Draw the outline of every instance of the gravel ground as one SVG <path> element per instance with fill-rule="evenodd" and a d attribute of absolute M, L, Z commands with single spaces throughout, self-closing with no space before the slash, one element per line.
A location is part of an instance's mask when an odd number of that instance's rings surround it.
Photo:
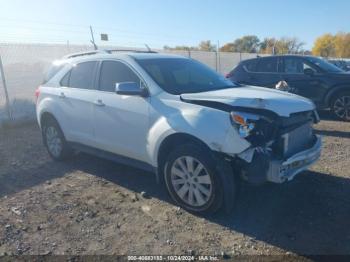
<path fill-rule="evenodd" d="M 152 174 L 80 153 L 68 162 L 53 162 L 48 156 L 42 144 L 39 130 L 36 124 L 0 130 L 0 254 L 66 254 L 71 255 L 92 254 L 174 254 L 262 255 L 300 254 L 306 259 L 309 255 L 322 254 L 350 254 L 350 124 L 331 120 L 325 115 L 323 121 L 317 125 L 317 132 L 325 137 L 322 158 L 312 169 L 299 175 L 291 182 L 281 185 L 269 184 L 259 188 L 242 185 L 233 215 L 219 214 L 207 217 L 199 217 L 174 206 L 164 189 L 155 183 L 155 178 Z"/>

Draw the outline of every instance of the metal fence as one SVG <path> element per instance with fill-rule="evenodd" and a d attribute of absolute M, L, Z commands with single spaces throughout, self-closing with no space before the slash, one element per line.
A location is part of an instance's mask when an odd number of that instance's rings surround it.
<path fill-rule="evenodd" d="M 3 79 L 0 82 L 0 125 L 7 121 L 18 121 L 35 118 L 35 98 L 34 96 L 35 90 L 40 84 L 45 73 L 52 61 L 70 53 L 91 50 L 92 46 L 78 45 L 64 45 L 56 44 L 52 45 L 44 44 L 18 44 L 0 43 L 0 54 L 3 66 L 4 77 L 0 72 L 0 77 L 6 80 L 6 86 L 8 93 L 9 103 L 6 103 L 6 99 L 5 88 Z M 258 54 L 238 53 L 210 52 L 196 51 L 180 51 L 156 50 L 164 53 L 171 53 L 193 58 L 201 62 L 206 64 L 215 70 L 223 74 L 228 72 L 237 64 L 242 60 L 255 57 Z M 117 47 L 104 47 L 107 48 L 119 48 Z"/>

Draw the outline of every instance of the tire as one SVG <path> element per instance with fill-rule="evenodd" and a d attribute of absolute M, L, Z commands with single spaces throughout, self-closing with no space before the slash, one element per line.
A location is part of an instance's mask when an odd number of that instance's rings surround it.
<path fill-rule="evenodd" d="M 335 95 L 335 96 L 332 100 L 331 105 L 331 109 L 334 116 L 338 119 L 345 121 L 350 121 L 350 92 L 344 91 L 346 92 L 341 92 Z"/>
<path fill-rule="evenodd" d="M 214 213 L 220 209 L 223 204 L 224 196 L 224 191 L 220 177 L 217 173 L 216 167 L 216 163 L 210 152 L 195 144 L 187 144 L 176 147 L 169 155 L 166 161 L 164 169 L 164 179 L 168 192 L 173 200 L 180 206 L 186 210 L 199 213 L 206 214 Z"/>
<path fill-rule="evenodd" d="M 43 122 L 42 129 L 42 133 L 44 144 L 51 158 L 57 161 L 61 161 L 66 159 L 70 156 L 72 155 L 72 151 L 69 146 L 67 142 L 59 125 L 55 119 L 51 118 L 50 118 Z"/>

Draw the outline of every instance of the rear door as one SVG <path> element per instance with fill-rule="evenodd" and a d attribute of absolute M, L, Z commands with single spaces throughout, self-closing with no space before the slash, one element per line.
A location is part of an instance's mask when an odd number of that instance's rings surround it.
<path fill-rule="evenodd" d="M 256 59 L 254 63 L 252 62 L 244 68 L 248 74 L 247 80 L 247 84 L 266 87 L 270 88 L 274 88 L 279 81 L 281 81 L 281 76 L 279 70 L 279 57 L 268 57 Z"/>
<path fill-rule="evenodd" d="M 76 142 L 92 146 L 94 145 L 93 133 L 92 116 L 93 103 L 96 97 L 95 80 L 98 62 L 94 61 L 89 61 L 76 64 L 61 80 L 61 87 L 59 91 L 59 99 L 65 118 L 66 127 L 64 131 L 69 141 Z"/>

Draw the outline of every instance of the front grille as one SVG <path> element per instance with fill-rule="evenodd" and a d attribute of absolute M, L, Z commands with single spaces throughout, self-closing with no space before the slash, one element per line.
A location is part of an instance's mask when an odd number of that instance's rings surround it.
<path fill-rule="evenodd" d="M 283 133 L 287 133 L 299 126 L 311 121 L 312 123 L 314 120 L 314 115 L 313 111 L 307 111 L 303 112 L 300 112 L 291 114 L 289 117 L 285 117 L 281 118 L 280 123 L 280 127 Z"/>
<path fill-rule="evenodd" d="M 290 132 L 282 136 L 284 144 L 283 148 L 284 152 L 284 157 L 289 157 L 301 151 L 306 150 L 309 146 L 313 138 L 313 134 L 311 125 L 311 121 L 306 123 L 301 126 L 294 129 Z"/>
<path fill-rule="evenodd" d="M 308 148 L 308 147 L 312 142 L 313 140 L 312 123 L 315 122 L 314 115 L 313 111 L 305 111 L 307 112 L 302 112 L 291 114 L 290 117 L 284 117 L 279 119 L 278 130 L 276 141 L 272 144 L 271 149 L 275 156 L 279 159 L 285 159 L 295 154 Z"/>

